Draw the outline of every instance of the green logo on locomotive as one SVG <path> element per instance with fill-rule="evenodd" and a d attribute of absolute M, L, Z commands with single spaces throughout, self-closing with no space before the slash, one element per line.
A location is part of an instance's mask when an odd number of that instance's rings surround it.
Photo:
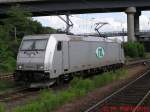
<path fill-rule="evenodd" d="M 105 54 L 104 49 L 103 47 L 98 47 L 96 50 L 96 56 L 101 59 L 102 58 L 103 58 Z"/>

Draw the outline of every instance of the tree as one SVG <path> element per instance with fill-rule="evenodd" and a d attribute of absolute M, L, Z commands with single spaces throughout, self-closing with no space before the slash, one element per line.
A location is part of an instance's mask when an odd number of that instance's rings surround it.
<path fill-rule="evenodd" d="M 4 18 L 0 23 L 0 59 L 0 71 L 5 70 L 13 70 L 15 66 L 15 61 L 18 49 L 19 46 L 23 36 L 26 35 L 38 34 L 45 33 L 49 33 L 56 32 L 56 30 L 49 27 L 43 27 L 42 24 L 37 21 L 34 21 L 32 18 L 32 14 L 29 12 L 22 9 L 18 7 L 11 7 L 9 11 L 8 9 L 7 16 L 7 18 Z"/>

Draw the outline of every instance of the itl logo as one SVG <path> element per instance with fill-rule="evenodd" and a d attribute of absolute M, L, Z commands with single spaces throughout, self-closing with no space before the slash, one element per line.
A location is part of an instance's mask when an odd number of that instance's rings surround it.
<path fill-rule="evenodd" d="M 105 54 L 104 49 L 105 48 L 99 47 L 96 49 L 96 56 L 101 59 L 102 58 L 103 58 Z"/>

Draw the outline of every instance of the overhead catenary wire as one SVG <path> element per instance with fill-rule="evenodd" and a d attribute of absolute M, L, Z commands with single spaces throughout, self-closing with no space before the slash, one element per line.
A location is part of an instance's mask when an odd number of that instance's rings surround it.
<path fill-rule="evenodd" d="M 87 26 L 87 21 L 90 21 L 90 20 L 86 20 L 87 19 L 87 17 L 85 17 L 85 16 L 87 16 L 87 15 L 83 14 L 83 23 L 84 25 L 83 25 L 84 32 L 87 32 L 89 27 Z M 69 25 L 70 28 L 73 27 L 73 22 L 70 19 L 69 22 L 66 24 Z M 61 17 L 62 18 L 59 14 L 59 13 L 56 12 L 56 14 L 53 15 L 53 16 L 59 16 L 59 18 Z M 38 10 L 43 11 L 43 9 L 40 8 L 35 8 L 34 6 L 33 9 L 38 9 Z M 43 14 L 48 15 L 49 13 L 46 12 L 43 12 Z M 66 12 L 66 15 L 68 15 L 69 14 L 69 11 L 68 12 Z M 63 31 L 67 32 L 67 27 L 66 30 Z M 81 28 L 81 25 L 79 26 Z M 94 24 L 95 21 L 93 23 Z M 80 18 L 80 19 L 82 19 Z M 64 21 L 66 23 L 66 22 Z M 84 15 L 85 15 L 85 16 Z M 85 17 L 85 18 L 84 17 Z"/>

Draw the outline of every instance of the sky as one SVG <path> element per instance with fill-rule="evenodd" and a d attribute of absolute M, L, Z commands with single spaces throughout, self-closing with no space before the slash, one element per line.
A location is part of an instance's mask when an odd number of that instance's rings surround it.
<path fill-rule="evenodd" d="M 94 29 L 96 25 L 96 23 L 100 22 L 104 22 L 108 23 L 108 24 L 104 26 L 100 29 L 99 28 L 100 32 L 121 31 L 127 29 L 127 17 L 125 13 L 123 12 L 119 13 L 100 13 L 86 14 L 70 15 L 70 18 L 74 25 L 73 24 L 73 28 L 70 29 L 71 32 L 75 34 L 93 33 L 95 33 L 95 31 Z M 60 29 L 64 30 L 66 26 L 66 25 L 59 17 L 55 16 L 45 16 L 43 17 L 35 17 L 34 20 L 36 20 L 42 23 L 43 26 L 48 26 L 52 27 L 56 29 Z M 143 11 L 140 17 L 140 29 L 143 30 L 150 30 L 150 11 Z M 62 15 L 63 19 L 64 18 L 66 17 Z"/>

